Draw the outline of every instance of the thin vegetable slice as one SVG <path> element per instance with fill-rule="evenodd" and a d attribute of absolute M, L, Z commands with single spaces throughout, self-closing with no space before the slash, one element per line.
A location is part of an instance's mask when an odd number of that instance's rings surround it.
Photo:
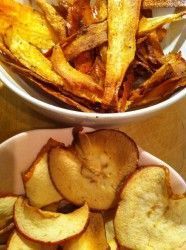
<path fill-rule="evenodd" d="M 51 149 L 60 145 L 61 143 L 57 142 L 52 139 L 50 139 L 47 143 L 41 150 L 36 159 L 29 169 L 23 174 L 23 178 L 25 189 L 26 195 L 29 200 L 30 204 L 39 208 L 40 208 L 61 200 L 62 199 L 61 195 L 57 192 L 52 183 L 50 177 L 48 170 L 48 153 Z"/>
<path fill-rule="evenodd" d="M 171 14 L 163 16 L 156 17 L 150 18 L 142 17 L 139 23 L 138 36 L 143 36 L 147 33 L 152 31 L 160 27 L 161 27 L 166 24 L 177 21 L 181 20 L 184 15 L 186 15 L 186 11 L 181 12 L 176 14 Z"/>
<path fill-rule="evenodd" d="M 186 197 L 184 194 L 179 196 L 178 195 L 174 196 L 170 186 L 169 171 L 167 168 L 159 166 L 147 166 L 135 172 L 125 185 L 121 194 L 121 200 L 118 207 L 114 221 L 114 223 L 117 240 L 121 246 L 131 249 L 170 249 L 170 250 L 177 249 L 184 249 L 186 246 Z"/>
<path fill-rule="evenodd" d="M 108 3 L 108 47 L 107 56 L 106 73 L 105 86 L 104 99 L 104 103 L 109 104 L 117 102 L 118 92 L 124 78 L 126 71 L 133 60 L 135 55 L 136 47 L 136 35 L 138 27 L 139 18 L 140 12 L 141 1 L 137 0 L 109 0 Z"/>
<path fill-rule="evenodd" d="M 4 229 L 5 228 L 10 224 L 12 223 L 13 215 L 13 211 L 14 205 L 17 199 L 17 197 L 15 196 L 3 196 L 5 197 L 0 197 L 0 230 Z"/>
<path fill-rule="evenodd" d="M 53 6 L 48 3 L 44 0 L 36 0 L 36 2 L 43 12 L 45 16 L 45 17 L 48 22 L 52 27 L 56 33 L 58 37 L 60 42 L 62 42 L 66 37 L 66 23 L 62 16 L 59 15 Z"/>
<path fill-rule="evenodd" d="M 45 79 L 52 82 L 56 85 L 63 85 L 63 81 L 59 75 L 53 71 L 52 67 L 52 63 L 36 48 L 30 44 L 25 40 L 18 34 L 17 35 L 16 29 L 12 28 L 7 31 L 6 36 L 5 42 L 9 49 L 12 53 L 17 59 L 19 61 L 25 66 Z"/>
<path fill-rule="evenodd" d="M 68 200 L 77 205 L 82 205 L 86 201 L 90 208 L 98 210 L 105 210 L 115 206 L 117 201 L 117 197 L 119 186 L 126 176 L 135 170 L 138 159 L 138 150 L 136 145 L 130 138 L 120 131 L 114 130 L 99 130 L 94 132 L 76 135 L 74 141 L 70 147 L 59 147 L 51 151 L 49 157 L 49 168 L 51 177 L 58 191 Z M 74 182 L 79 189 L 77 190 L 74 186 Z"/>
<path fill-rule="evenodd" d="M 34 207 L 29 206 L 27 201 L 20 196 L 15 204 L 14 216 L 14 220 L 18 231 L 24 236 L 28 239 L 33 240 L 31 241 L 54 245 L 62 243 L 62 242 L 79 234 L 84 230 L 88 221 L 89 215 L 89 210 L 86 204 L 80 208 L 69 214 L 65 214 L 50 212 L 43 211 Z"/>
<path fill-rule="evenodd" d="M 74 94 L 78 96 L 89 100 L 95 102 L 101 102 L 100 96 L 101 97 L 103 93 L 103 92 L 102 88 L 96 83 L 93 80 L 90 76 L 82 73 L 73 68 L 67 61 L 59 45 L 55 47 L 53 51 L 52 58 L 52 60 L 53 66 L 56 72 L 68 82 L 64 86 L 65 89 L 70 91 Z"/>
<path fill-rule="evenodd" d="M 44 249 L 47 250 L 53 250 L 58 249 L 54 246 L 49 246 L 37 243 L 34 242 L 27 239 L 26 239 L 17 232 L 15 230 L 14 232 L 9 240 L 8 244 L 7 245 L 7 250 L 40 250 Z"/>
<path fill-rule="evenodd" d="M 83 234 L 73 239 L 68 241 L 64 246 L 63 249 L 66 250 L 108 250 L 109 248 L 106 239 L 104 224 L 102 215 L 98 213 L 90 213 L 90 217 L 88 226 L 84 233 Z"/>

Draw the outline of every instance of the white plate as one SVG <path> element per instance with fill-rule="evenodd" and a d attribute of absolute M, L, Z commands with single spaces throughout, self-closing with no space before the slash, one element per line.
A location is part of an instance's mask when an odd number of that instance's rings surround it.
<path fill-rule="evenodd" d="M 86 126 L 92 126 L 96 127 L 101 126 L 109 126 L 122 124 L 130 122 L 153 115 L 154 113 L 166 108 L 181 99 L 186 95 L 186 89 L 184 89 L 179 92 L 175 94 L 167 100 L 153 106 L 134 111 L 124 113 L 106 114 L 89 113 L 85 113 L 74 111 L 59 107 L 54 103 L 28 86 L 20 77 L 15 74 L 11 72 L 5 67 L 0 66 L 0 80 L 2 80 L 6 86 L 32 106 L 36 110 L 53 119 L 71 124 L 80 124 Z M 170 24 L 170 28 L 163 45 L 165 53 L 172 51 L 182 51 L 183 58 L 186 58 L 186 41 L 185 37 L 186 31 L 186 25 L 184 29 L 185 20 Z M 167 8 L 165 9 L 158 9 L 153 11 L 154 16 L 168 14 L 174 12 L 174 8 Z"/>
<path fill-rule="evenodd" d="M 33 161 L 43 145 L 47 142 L 49 138 L 55 139 L 68 145 L 72 142 L 72 127 L 67 129 L 52 129 L 36 130 L 23 133 L 17 135 L 11 138 L 0 145 L 0 192 L 9 192 L 13 193 L 20 194 L 24 192 L 21 176 L 21 173 L 29 167 Z M 175 193 L 182 193 L 186 191 L 186 184 L 182 178 L 175 170 L 157 158 L 146 152 L 140 149 L 140 156 L 139 165 L 149 165 L 153 164 L 160 165 L 164 165 L 168 167 L 170 171 L 171 175 L 171 184 L 173 189 Z M 89 127 L 83 130 L 86 131 L 93 131 Z"/>

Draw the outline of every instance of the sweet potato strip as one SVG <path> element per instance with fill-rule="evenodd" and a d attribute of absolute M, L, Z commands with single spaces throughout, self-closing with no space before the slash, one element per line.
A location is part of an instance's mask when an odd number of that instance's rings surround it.
<path fill-rule="evenodd" d="M 74 35 L 72 39 L 70 38 L 64 43 L 63 48 L 64 53 L 67 60 L 71 60 L 76 57 L 81 53 L 88 50 L 92 49 L 99 46 L 105 42 L 106 40 L 107 42 L 107 22 L 106 21 L 99 23 L 90 25 L 89 27 L 83 28 L 75 35 Z"/>
<path fill-rule="evenodd" d="M 61 16 L 56 12 L 55 8 L 44 0 L 36 0 L 36 2 L 40 8 L 43 12 L 45 16 L 46 19 L 58 36 L 60 42 L 64 41 L 64 40 L 66 37 L 66 23 L 62 16 Z"/>
<path fill-rule="evenodd" d="M 62 105 L 66 104 L 71 107 L 77 110 L 84 112 L 93 112 L 90 109 L 77 102 L 70 97 L 64 95 L 60 92 L 54 89 L 49 87 L 34 79 L 35 78 L 28 77 L 29 81 L 32 83 L 44 93 L 51 97 L 56 101 L 62 104 Z M 28 83 L 29 85 L 29 82 Z"/>
<path fill-rule="evenodd" d="M 107 1 L 105 0 L 94 0 L 94 1 L 91 7 L 92 9 L 93 15 L 95 19 L 97 22 L 101 22 L 107 19 Z"/>
<path fill-rule="evenodd" d="M 6 32 L 5 42 L 7 46 L 11 52 L 17 59 L 19 62 L 32 71 L 36 73 L 45 79 L 52 82 L 57 85 L 63 85 L 63 81 L 60 76 L 55 73 L 52 68 L 52 63 L 38 50 L 33 46 L 19 36 L 16 31 L 12 28 Z"/>
<path fill-rule="evenodd" d="M 147 80 L 141 85 L 140 84 L 139 88 L 132 91 L 132 94 L 130 98 L 131 101 L 140 100 L 143 95 L 151 91 L 151 89 L 152 89 L 157 86 L 169 79 L 176 77 L 186 77 L 186 63 L 184 59 L 178 54 L 174 54 L 170 56 L 168 56 L 167 62 L 159 69 Z"/>
<path fill-rule="evenodd" d="M 19 4 L 19 3 L 13 0 L 3 0 L 1 1 L 0 2 L 0 23 L 4 22 L 4 26 L 5 24 L 5 20 L 7 26 L 16 25 L 17 27 L 17 31 L 21 36 L 21 37 L 27 41 L 40 49 L 47 50 L 45 49 L 50 49 L 55 43 L 55 37 L 52 31 L 48 25 L 44 17 L 40 15 L 40 13 L 34 10 L 30 7 L 26 5 Z M 1 31 L 2 33 L 2 29 L 1 27 Z"/>
<path fill-rule="evenodd" d="M 109 104 L 113 101 L 117 101 L 118 93 L 120 87 L 126 72 L 130 64 L 133 60 L 135 55 L 136 47 L 136 31 L 137 33 L 139 19 L 141 2 L 140 0 L 108 0 L 108 49 L 107 53 L 106 76 L 105 82 L 104 103 Z"/>
<path fill-rule="evenodd" d="M 95 102 L 101 102 L 100 98 L 102 97 L 103 91 L 101 87 L 93 81 L 93 79 L 88 75 L 82 73 L 73 68 L 67 61 L 59 45 L 56 45 L 53 51 L 52 58 L 51 58 L 55 71 L 64 78 L 68 82 L 64 87 L 65 89 L 70 91 L 74 94 L 78 96 L 89 100 Z"/>
<path fill-rule="evenodd" d="M 168 79 L 168 80 L 162 83 L 154 88 L 149 92 L 145 94 L 140 98 L 136 100 L 133 100 L 132 104 L 129 106 L 132 108 L 141 107 L 139 106 L 144 106 L 148 105 L 152 103 L 161 101 L 175 92 L 180 89 L 186 87 L 186 78 L 175 77 L 175 78 Z"/>
<path fill-rule="evenodd" d="M 186 7 L 186 1 L 184 0 L 144 0 L 143 2 L 143 6 L 141 6 L 145 9 L 159 8 L 168 7 Z"/>
<path fill-rule="evenodd" d="M 176 14 L 171 14 L 163 16 L 162 16 L 151 18 L 142 17 L 139 23 L 138 36 L 143 36 L 147 33 L 152 31 L 158 28 L 159 27 L 161 27 L 166 24 L 177 21 L 181 20 L 184 15 L 186 15 L 186 11 L 181 12 Z"/>

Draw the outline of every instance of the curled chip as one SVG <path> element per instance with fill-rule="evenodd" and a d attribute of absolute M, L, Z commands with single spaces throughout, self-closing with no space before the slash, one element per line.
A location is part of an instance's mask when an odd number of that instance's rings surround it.
<path fill-rule="evenodd" d="M 126 176 L 135 170 L 138 159 L 138 150 L 136 144 L 122 132 L 113 130 L 99 130 L 94 132 L 82 134 L 80 133 L 76 135 L 72 144 L 70 147 L 59 147 L 52 150 L 49 155 L 49 168 L 51 177 L 58 191 L 68 200 L 77 205 L 82 205 L 86 201 L 90 208 L 98 210 L 105 210 L 115 206 L 117 201 L 117 196 L 121 182 L 123 181 Z M 74 186 L 74 182 L 78 186 L 78 193 Z"/>
<path fill-rule="evenodd" d="M 148 166 L 136 171 L 131 178 L 130 177 L 124 186 L 120 197 L 121 199 L 115 216 L 114 223 L 117 241 L 122 246 L 131 249 L 181 249 L 179 248 L 185 249 L 186 245 L 186 199 L 185 195 L 179 197 L 178 195 L 174 196 L 170 186 L 169 172 L 167 168 L 159 166 Z"/>
<path fill-rule="evenodd" d="M 89 210 L 86 204 L 80 208 L 73 212 L 69 214 L 64 214 L 52 212 L 43 211 L 34 207 L 30 206 L 26 200 L 21 197 L 20 196 L 15 204 L 14 218 L 16 225 L 17 229 L 22 235 L 31 240 L 35 242 L 45 243 L 53 245 L 59 244 L 68 239 L 72 237 L 81 233 L 85 228 L 88 221 L 89 215 Z"/>
<path fill-rule="evenodd" d="M 28 199 L 29 199 L 30 204 L 39 208 L 46 206 L 53 203 L 61 200 L 62 198 L 60 195 L 53 186 L 49 175 L 48 168 L 48 153 L 51 149 L 60 145 L 61 143 L 58 142 L 51 139 L 50 139 L 46 145 L 42 148 L 36 159 L 29 169 L 23 174 L 23 178 L 25 189 L 26 194 Z"/>

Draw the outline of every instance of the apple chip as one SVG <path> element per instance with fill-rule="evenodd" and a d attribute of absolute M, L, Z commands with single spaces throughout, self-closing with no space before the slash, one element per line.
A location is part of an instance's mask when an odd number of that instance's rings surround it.
<path fill-rule="evenodd" d="M 66 240 L 75 236 L 79 234 L 83 231 L 87 224 L 89 216 L 89 210 L 86 204 L 82 207 L 69 214 L 64 214 L 52 212 L 43 211 L 34 207 L 28 205 L 27 201 L 20 196 L 15 204 L 14 217 L 15 223 L 18 231 L 28 239 L 36 242 L 45 243 L 53 245 L 59 244 Z"/>
<path fill-rule="evenodd" d="M 20 36 L 19 35 L 13 27 L 6 32 L 6 37 L 5 42 L 7 46 L 15 57 L 16 57 L 18 61 L 20 61 L 23 65 L 39 75 L 45 79 L 52 82 L 57 85 L 63 85 L 63 81 L 59 75 L 53 71 L 52 67 L 52 63 L 36 48 L 30 44 Z"/>
<path fill-rule="evenodd" d="M 29 200 L 30 204 L 39 208 L 46 206 L 47 206 L 62 199 L 61 195 L 59 194 L 53 186 L 52 182 L 49 175 L 48 168 L 48 153 L 51 149 L 56 147 L 62 144 L 52 139 L 50 139 L 47 143 L 41 150 L 36 159 L 29 169 L 23 174 L 23 178 L 25 189 L 26 195 Z"/>
<path fill-rule="evenodd" d="M 158 28 L 166 24 L 177 21 L 181 20 L 184 15 L 186 15 L 186 11 L 181 12 L 176 14 L 171 14 L 163 16 L 156 17 L 150 18 L 142 17 L 139 23 L 138 36 L 143 36 L 147 33 L 153 31 L 153 30 Z"/>
<path fill-rule="evenodd" d="M 180 248 L 184 246 L 186 247 L 186 196 L 174 196 L 169 183 L 170 182 L 168 169 L 160 166 L 147 166 L 135 172 L 125 185 L 121 194 L 121 200 L 118 207 L 114 221 L 116 236 L 118 241 L 121 246 L 131 249 L 137 249 L 141 250 L 148 249 L 167 249 L 172 250 Z"/>
<path fill-rule="evenodd" d="M 15 230 L 14 232 L 9 240 L 8 244 L 7 245 L 7 250 L 44 250 L 55 250 L 58 249 L 54 246 L 49 246 L 37 243 L 34 242 L 27 239 L 26 239 L 17 232 Z"/>
<path fill-rule="evenodd" d="M 36 0 L 36 2 L 40 8 L 43 12 L 45 16 L 46 19 L 58 36 L 59 37 L 59 41 L 62 42 L 66 37 L 66 23 L 62 16 L 59 15 L 53 6 L 48 3 L 44 0 Z"/>
<path fill-rule="evenodd" d="M 141 2 L 140 0 L 109 0 L 108 3 L 108 49 L 107 54 L 106 73 L 105 86 L 104 99 L 104 103 L 109 104 L 117 101 L 118 96 L 118 92 L 124 78 L 126 71 L 133 60 L 135 56 L 136 46 L 136 34 L 137 32 L 139 19 Z"/>
<path fill-rule="evenodd" d="M 67 61 L 60 46 L 59 45 L 54 48 L 52 56 L 52 61 L 55 71 L 68 82 L 64 86 L 65 89 L 70 91 L 74 94 L 78 96 L 92 101 L 93 102 L 101 102 L 100 96 L 101 97 L 103 93 L 103 92 L 102 88 L 96 83 L 93 80 L 90 76 L 78 71 L 71 66 Z"/>
<path fill-rule="evenodd" d="M 70 240 L 64 245 L 63 250 L 108 250 L 109 248 L 106 239 L 104 224 L 102 215 L 99 213 L 90 213 L 90 217 L 88 226 L 84 233 L 79 236 L 71 240 Z"/>
<path fill-rule="evenodd" d="M 86 201 L 90 208 L 98 210 L 106 210 L 116 205 L 117 196 L 119 189 L 121 183 L 127 175 L 131 174 L 135 170 L 138 159 L 138 150 L 136 145 L 132 139 L 131 139 L 122 132 L 115 130 L 100 130 L 90 133 L 80 133 L 75 136 L 74 141 L 70 147 L 59 147 L 52 150 L 49 155 L 49 168 L 51 177 L 58 191 L 68 200 L 77 205 L 82 205 Z M 73 186 L 75 182 L 78 189 Z"/>
<path fill-rule="evenodd" d="M 13 216 L 13 211 L 14 205 L 17 199 L 17 197 L 15 196 L 3 196 L 5 197 L 0 197 L 0 230 L 4 229 L 5 228 L 12 222 Z"/>

